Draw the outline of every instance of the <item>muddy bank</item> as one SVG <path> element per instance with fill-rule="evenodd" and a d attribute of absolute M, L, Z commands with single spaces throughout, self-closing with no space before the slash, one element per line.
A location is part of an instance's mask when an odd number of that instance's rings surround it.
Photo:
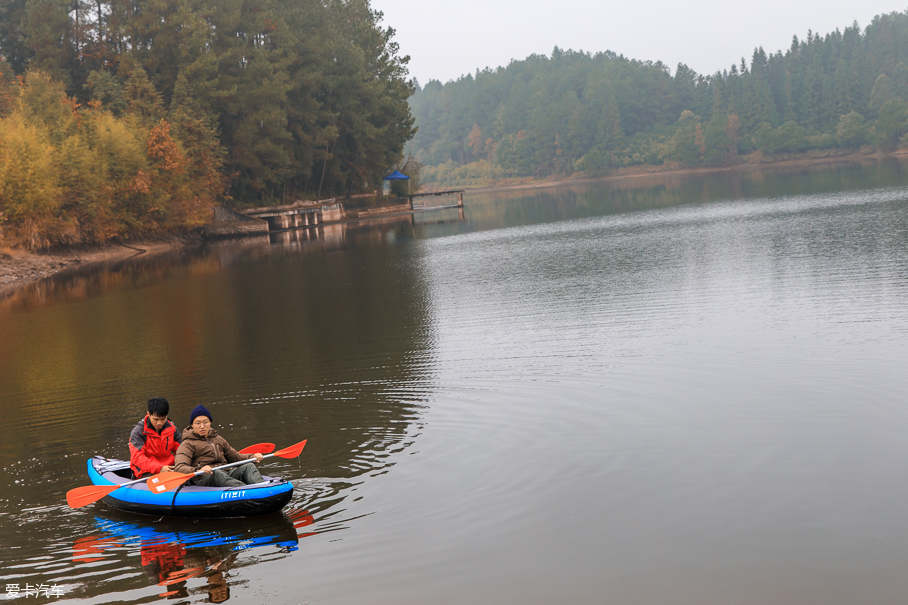
<path fill-rule="evenodd" d="M 180 239 L 163 241 L 132 243 L 128 245 L 117 244 L 81 249 L 70 249 L 36 253 L 18 250 L 0 249 L 0 299 L 25 285 L 73 268 L 114 261 L 123 260 L 140 255 L 149 256 L 164 253 L 187 245 L 187 241 Z"/>

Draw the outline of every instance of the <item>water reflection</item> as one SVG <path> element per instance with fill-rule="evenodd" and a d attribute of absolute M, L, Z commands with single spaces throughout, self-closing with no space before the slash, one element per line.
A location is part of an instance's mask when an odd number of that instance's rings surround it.
<path fill-rule="evenodd" d="M 332 224 L 311 228 L 303 228 L 289 229 L 277 232 L 270 233 L 268 236 L 270 244 L 277 244 L 290 245 L 295 243 L 314 242 L 330 245 L 337 245 L 343 243 L 347 224 Z"/>
<path fill-rule="evenodd" d="M 765 167 L 757 166 L 731 168 L 725 171 L 681 174 L 648 175 L 601 181 L 585 181 L 553 187 L 472 193 L 466 197 L 466 224 L 449 223 L 418 232 L 421 237 L 435 236 L 545 223 L 659 209 L 685 204 L 727 201 L 758 198 L 769 199 L 801 195 L 903 186 L 908 178 L 908 158 L 889 157 L 837 160 L 816 164 Z"/>
<path fill-rule="evenodd" d="M 217 273 L 237 264 L 251 262 L 272 256 L 295 256 L 313 254 L 401 239 L 413 239 L 418 227 L 465 222 L 463 208 L 448 212 L 431 212 L 397 215 L 358 222 L 323 225 L 318 227 L 290 229 L 271 233 L 201 244 L 150 256 L 137 255 L 130 258 L 73 268 L 14 290 L 7 290 L 0 294 L 0 312 L 31 308 L 57 302 L 78 300 L 131 288 L 147 287 L 163 280 L 184 275 L 201 276 Z"/>
<path fill-rule="evenodd" d="M 315 534 L 305 529 L 315 522 L 308 510 L 297 509 L 274 515 L 225 524 L 224 521 L 145 518 L 109 510 L 98 510 L 93 535 L 77 538 L 72 544 L 72 560 L 76 567 L 76 576 L 81 567 L 90 565 L 93 574 L 124 576 L 130 568 L 136 569 L 136 575 L 144 575 L 150 586 L 160 587 L 161 593 L 157 596 L 173 599 L 184 598 L 192 594 L 207 594 L 209 601 L 219 603 L 230 599 L 230 587 L 242 583 L 241 572 L 255 557 L 276 556 L 296 551 L 300 539 Z M 93 596 L 87 587 L 69 595 L 83 597 Z"/>

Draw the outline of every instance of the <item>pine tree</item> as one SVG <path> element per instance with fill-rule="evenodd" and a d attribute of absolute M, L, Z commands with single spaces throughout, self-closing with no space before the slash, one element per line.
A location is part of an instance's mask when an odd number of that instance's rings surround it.
<path fill-rule="evenodd" d="M 33 49 L 28 45 L 27 40 L 22 34 L 26 26 L 26 8 L 27 0 L 4 0 L 0 5 L 0 55 L 14 74 L 21 74 L 25 72 L 29 62 L 34 55 Z"/>
<path fill-rule="evenodd" d="M 68 11 L 68 0 L 30 0 L 26 3 L 22 26 L 25 44 L 28 46 L 31 56 L 28 62 L 27 69 L 35 71 L 41 71 L 68 87 L 72 86 L 74 79 L 73 67 L 75 58 L 70 38 L 70 21 Z"/>
<path fill-rule="evenodd" d="M 125 90 L 127 107 L 129 114 L 142 123 L 150 127 L 161 119 L 164 111 L 161 96 L 150 81 L 146 72 L 141 66 L 135 66 L 130 70 Z"/>

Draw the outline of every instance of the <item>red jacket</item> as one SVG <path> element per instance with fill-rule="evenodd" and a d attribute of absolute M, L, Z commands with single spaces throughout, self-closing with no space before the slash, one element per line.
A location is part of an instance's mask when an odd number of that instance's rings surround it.
<path fill-rule="evenodd" d="M 174 465 L 174 453 L 178 448 L 182 440 L 181 434 L 169 419 L 159 433 L 153 428 L 147 415 L 135 426 L 130 435 L 129 444 L 131 469 L 135 478 L 147 473 L 158 474 L 164 465 Z"/>

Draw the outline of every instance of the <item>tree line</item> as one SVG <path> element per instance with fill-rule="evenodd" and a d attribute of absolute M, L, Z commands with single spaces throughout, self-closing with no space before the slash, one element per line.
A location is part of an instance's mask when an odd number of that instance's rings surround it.
<path fill-rule="evenodd" d="M 201 222 L 215 201 L 237 206 L 266 205 L 303 197 L 333 197 L 380 188 L 383 174 L 401 161 L 405 144 L 415 131 L 407 100 L 415 90 L 407 75 L 408 56 L 400 56 L 393 29 L 381 25 L 382 16 L 365 0 L 5 0 L 0 6 L 0 237 L 34 246 L 95 241 Z"/>
<path fill-rule="evenodd" d="M 908 117 L 908 12 L 877 16 L 863 31 L 857 24 L 822 36 L 809 31 L 805 39 L 794 37 L 789 48 L 770 55 L 758 47 L 750 58 L 712 75 L 700 75 L 681 63 L 672 71 L 661 62 L 635 61 L 609 51 L 593 54 L 556 48 L 550 57 L 535 55 L 494 70 L 487 69 L 444 84 L 434 80 L 419 88 L 410 101 L 419 129 L 409 144 L 410 151 L 424 164 L 423 181 L 443 184 L 466 183 L 510 176 L 544 176 L 585 171 L 599 175 L 624 166 L 673 163 L 684 167 L 733 165 L 752 153 L 771 158 L 800 152 L 841 153 L 871 145 L 888 152 L 905 143 Z"/>

